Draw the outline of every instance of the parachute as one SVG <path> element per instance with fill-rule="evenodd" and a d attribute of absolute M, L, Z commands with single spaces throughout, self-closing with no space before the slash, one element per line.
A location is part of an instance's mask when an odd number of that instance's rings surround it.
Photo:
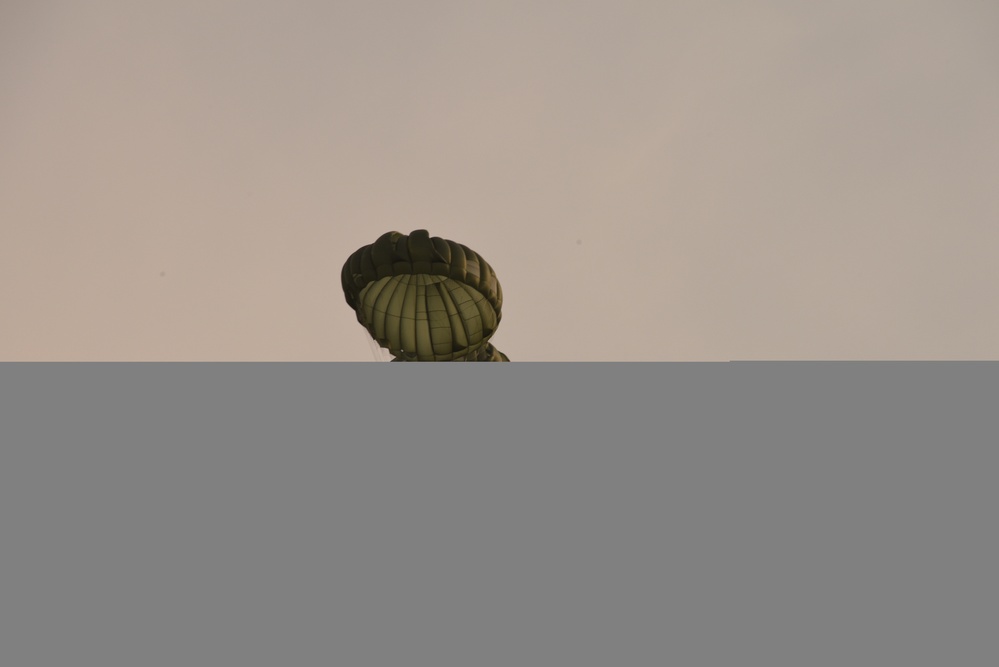
<path fill-rule="evenodd" d="M 489 342 L 501 319 L 502 289 L 491 266 L 477 253 L 462 244 L 429 235 L 428 230 L 416 230 L 407 235 L 393 231 L 382 235 L 374 243 L 356 250 L 343 265 L 341 277 L 345 298 L 373 339 L 393 355 L 393 361 L 510 361 Z"/>

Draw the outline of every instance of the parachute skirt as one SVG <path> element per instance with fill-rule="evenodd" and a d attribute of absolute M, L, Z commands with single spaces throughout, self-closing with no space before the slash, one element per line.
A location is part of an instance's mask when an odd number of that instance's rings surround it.
<path fill-rule="evenodd" d="M 493 270 L 482 257 L 464 245 L 429 235 L 426 230 L 417 230 L 408 235 L 389 231 L 372 244 L 359 249 L 348 258 L 341 275 L 345 298 L 373 339 L 394 356 L 393 361 L 510 361 L 489 342 L 501 319 L 502 290 Z"/>

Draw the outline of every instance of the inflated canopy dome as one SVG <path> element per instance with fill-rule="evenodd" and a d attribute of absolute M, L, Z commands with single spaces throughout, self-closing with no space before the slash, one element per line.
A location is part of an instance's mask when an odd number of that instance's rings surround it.
<path fill-rule="evenodd" d="M 488 342 L 501 320 L 502 290 L 493 270 L 481 256 L 464 245 L 437 237 L 430 237 L 427 230 L 417 230 L 408 235 L 389 231 L 373 243 L 359 249 L 348 258 L 342 270 L 342 284 L 347 302 L 356 312 L 358 321 L 367 328 L 373 339 L 391 352 L 397 361 L 509 361 Z"/>

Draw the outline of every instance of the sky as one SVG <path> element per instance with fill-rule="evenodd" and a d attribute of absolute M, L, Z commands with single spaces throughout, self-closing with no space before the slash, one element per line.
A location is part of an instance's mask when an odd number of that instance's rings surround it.
<path fill-rule="evenodd" d="M 953 359 L 999 359 L 999 4 L 977 0 L 752 1 L 582 0 L 541 2 L 148 0 L 2 0 L 0 15 L 0 361 L 372 361 L 378 359 L 340 288 L 340 269 L 350 253 L 388 231 L 426 230 L 476 249 L 496 270 L 504 292 L 503 319 L 492 342 L 515 361 L 641 361 Z"/>

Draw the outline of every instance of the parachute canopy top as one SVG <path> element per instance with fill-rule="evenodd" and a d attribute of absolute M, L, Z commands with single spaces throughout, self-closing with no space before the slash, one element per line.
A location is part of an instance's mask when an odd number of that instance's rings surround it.
<path fill-rule="evenodd" d="M 398 361 L 509 361 L 489 341 L 501 320 L 502 289 L 491 266 L 476 252 L 461 244 L 430 235 L 427 230 L 416 230 L 407 235 L 393 231 L 384 234 L 373 243 L 356 250 L 344 264 L 341 276 L 346 301 L 356 311 L 357 319 L 380 345 L 388 349 Z"/>

